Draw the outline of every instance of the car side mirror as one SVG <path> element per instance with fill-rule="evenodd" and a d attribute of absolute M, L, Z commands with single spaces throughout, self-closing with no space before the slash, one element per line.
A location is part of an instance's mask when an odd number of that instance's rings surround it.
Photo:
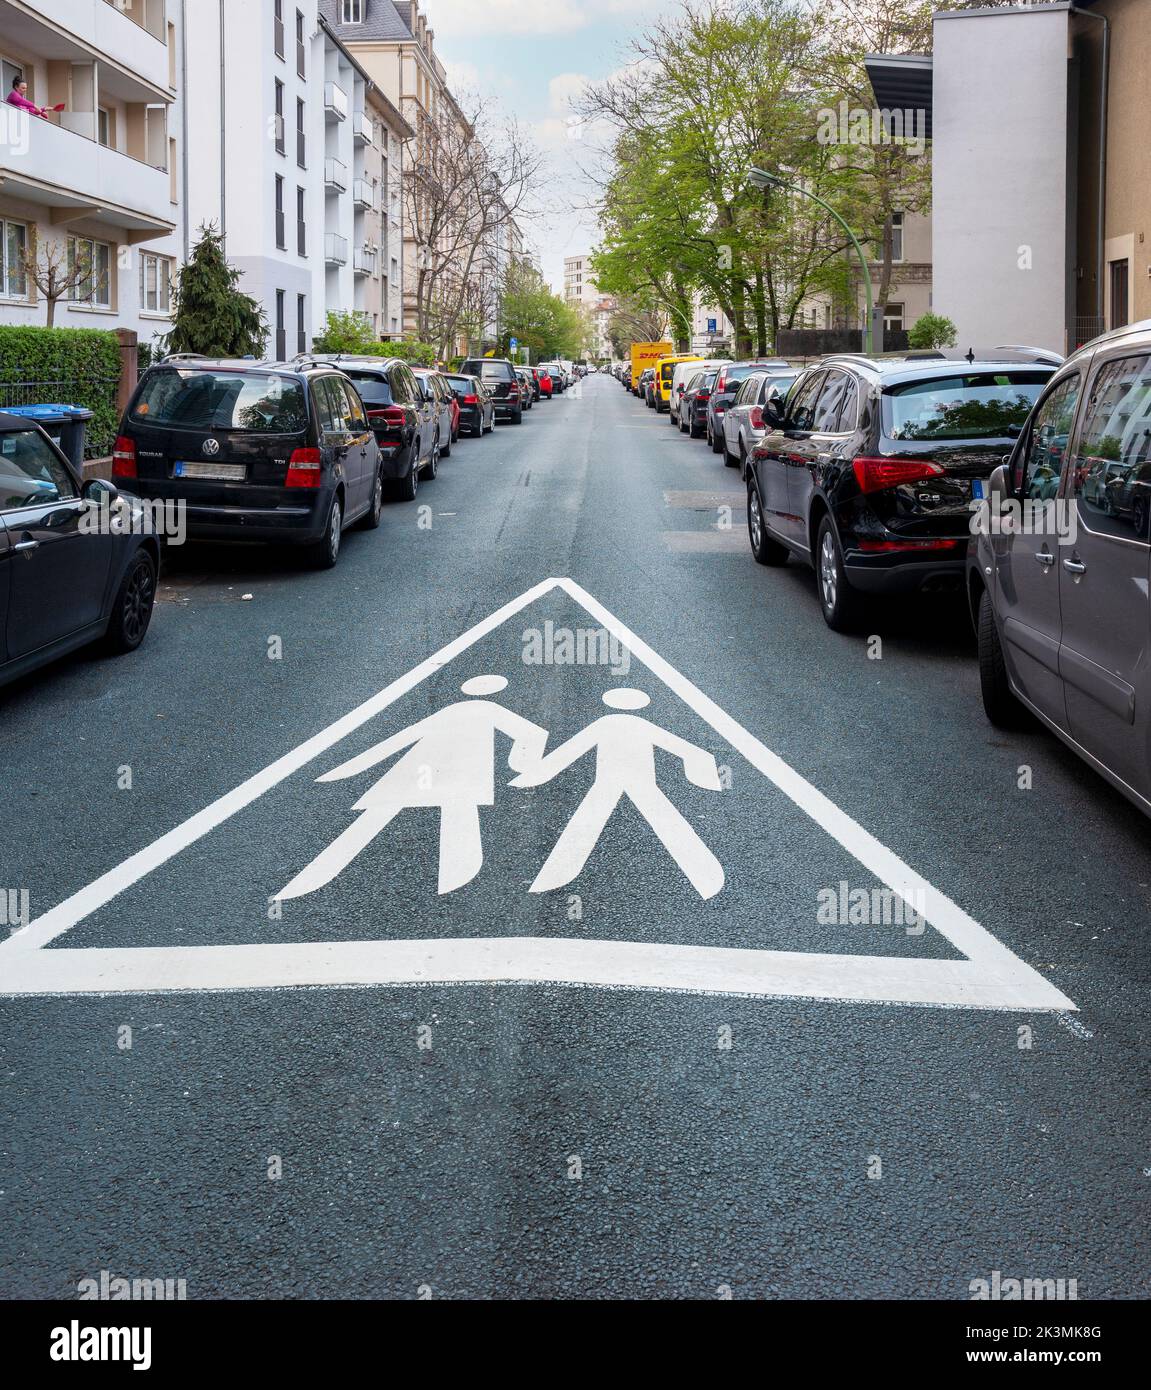
<path fill-rule="evenodd" d="M 763 414 L 768 428 L 780 430 L 786 427 L 786 419 L 781 402 L 775 397 L 771 397 L 764 403 Z"/>
<path fill-rule="evenodd" d="M 115 501 L 120 495 L 117 487 L 107 479 L 93 478 L 84 482 L 81 488 L 81 499 L 96 504 L 104 503 L 109 504 Z"/>
<path fill-rule="evenodd" d="M 991 510 L 996 513 L 1002 512 L 1005 503 L 1012 498 L 1009 469 L 1007 464 L 1001 464 L 994 469 L 988 480 L 988 497 Z"/>

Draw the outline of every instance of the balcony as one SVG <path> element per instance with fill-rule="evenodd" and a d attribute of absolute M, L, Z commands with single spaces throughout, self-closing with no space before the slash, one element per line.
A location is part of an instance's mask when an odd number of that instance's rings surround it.
<path fill-rule="evenodd" d="M 334 157 L 326 157 L 324 165 L 324 183 L 326 192 L 344 192 L 348 185 L 348 174 L 347 167 L 339 160 Z"/>
<path fill-rule="evenodd" d="M 362 247 L 354 252 L 354 271 L 356 275 L 374 276 L 376 273 L 378 252 L 374 248 Z"/>
<path fill-rule="evenodd" d="M 8 108 L 8 139 L 0 142 L 0 176 L 5 196 L 43 206 L 51 223 L 61 225 L 80 220 L 97 222 L 115 230 L 115 239 L 134 245 L 166 235 L 174 229 L 169 172 L 38 117 L 16 123 L 12 117 L 20 115 Z M 166 139 L 154 141 L 158 156 L 161 143 L 166 158 Z"/>
<path fill-rule="evenodd" d="M 353 200 L 356 208 L 367 211 L 375 211 L 375 193 L 370 183 L 364 179 L 355 179 L 353 186 Z"/>
<path fill-rule="evenodd" d="M 23 0 L 21 7 L 5 4 L 3 23 L 5 45 L 26 54 L 55 60 L 88 61 L 102 55 L 121 69 L 146 81 L 155 90 L 168 88 L 169 68 L 163 0 L 128 0 L 123 6 L 115 3 L 79 3 L 75 0 Z"/>
<path fill-rule="evenodd" d="M 348 256 L 348 242 L 346 238 L 336 233 L 327 232 L 324 238 L 324 254 L 325 264 L 329 266 L 342 266 L 347 264 Z"/>
<path fill-rule="evenodd" d="M 324 86 L 324 95 L 323 99 L 325 119 L 330 122 L 345 120 L 348 116 L 349 108 L 347 95 L 339 85 L 333 82 L 327 82 Z"/>
<path fill-rule="evenodd" d="M 365 112 L 361 110 L 354 113 L 352 130 L 354 140 L 359 144 L 367 146 L 373 143 L 375 131 L 373 119 Z"/>

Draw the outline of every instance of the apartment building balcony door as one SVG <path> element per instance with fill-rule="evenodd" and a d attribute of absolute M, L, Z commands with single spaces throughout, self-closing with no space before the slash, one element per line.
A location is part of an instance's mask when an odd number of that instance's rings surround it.
<path fill-rule="evenodd" d="M 1113 329 L 1125 326 L 1129 320 L 1128 308 L 1129 290 L 1129 261 L 1125 258 L 1109 262 L 1110 317 L 1109 328 Z"/>

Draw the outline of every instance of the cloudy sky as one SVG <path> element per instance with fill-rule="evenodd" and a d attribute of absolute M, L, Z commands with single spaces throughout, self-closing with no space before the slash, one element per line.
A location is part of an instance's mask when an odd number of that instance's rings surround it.
<path fill-rule="evenodd" d="M 546 158 L 548 177 L 540 195 L 548 210 L 537 220 L 524 222 L 525 235 L 539 255 L 544 274 L 554 288 L 562 292 L 564 256 L 589 252 L 597 238 L 594 214 L 580 208 L 594 198 L 594 188 L 582 171 L 595 169 L 600 142 L 595 132 L 573 123 L 571 102 L 588 80 L 600 80 L 629 62 L 628 42 L 660 8 L 659 0 L 423 0 L 421 7 L 435 33 L 436 50 L 447 67 L 454 92 L 474 91 L 525 126 Z"/>

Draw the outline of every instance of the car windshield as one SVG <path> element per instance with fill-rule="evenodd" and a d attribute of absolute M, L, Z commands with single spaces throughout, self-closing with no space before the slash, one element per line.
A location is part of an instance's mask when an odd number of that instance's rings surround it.
<path fill-rule="evenodd" d="M 307 407 L 301 382 L 296 378 L 238 371 L 212 371 L 172 368 L 147 373 L 132 411 L 133 419 L 143 424 L 201 430 L 236 430 L 260 433 L 299 433 L 307 426 Z"/>
<path fill-rule="evenodd" d="M 1048 379 L 1050 371 L 1021 370 L 1009 371 L 971 372 L 901 383 L 884 390 L 882 407 L 884 435 L 895 440 L 972 439 L 1002 438 L 1024 423 L 1037 396 Z"/>
<path fill-rule="evenodd" d="M 367 372 L 359 372 L 349 369 L 345 369 L 347 375 L 353 380 L 364 403 L 369 409 L 389 406 L 394 403 L 390 385 L 386 377 Z"/>
<path fill-rule="evenodd" d="M 461 396 L 473 393 L 475 389 L 475 384 L 470 378 L 462 376 L 452 375 L 446 378 L 450 384 L 453 391 L 457 396 Z"/>
<path fill-rule="evenodd" d="M 742 381 L 758 370 L 754 365 L 727 367 L 724 373 L 725 383 L 728 386 Z"/>

